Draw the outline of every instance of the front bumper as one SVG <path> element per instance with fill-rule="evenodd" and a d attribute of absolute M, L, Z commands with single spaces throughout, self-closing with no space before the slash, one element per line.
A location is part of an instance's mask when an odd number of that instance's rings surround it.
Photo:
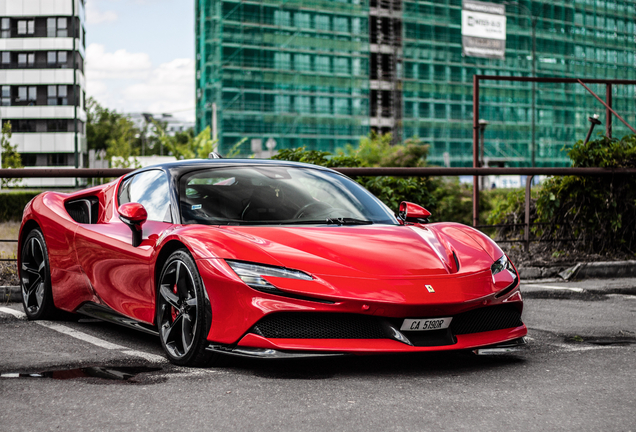
<path fill-rule="evenodd" d="M 348 355 L 432 352 L 439 351 L 492 349 L 500 347 L 511 353 L 510 346 L 518 347 L 524 344 L 514 342 L 522 339 L 527 333 L 527 326 L 523 325 L 515 328 L 457 336 L 457 342 L 451 345 L 433 346 L 414 346 L 405 344 L 396 340 L 386 339 L 267 339 L 254 334 L 247 334 L 236 346 L 228 346 L 211 343 L 207 349 L 213 351 L 233 355 L 258 358 L 289 358 L 322 357 Z M 488 354 L 484 351 L 476 354 Z"/>

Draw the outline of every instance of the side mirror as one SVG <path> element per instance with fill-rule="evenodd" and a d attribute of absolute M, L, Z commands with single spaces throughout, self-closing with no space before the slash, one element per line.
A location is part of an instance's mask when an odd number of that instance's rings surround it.
<path fill-rule="evenodd" d="M 148 216 L 146 211 L 142 204 L 132 202 L 121 205 L 118 210 L 120 220 L 130 228 L 132 232 L 132 246 L 136 247 L 140 245 L 142 240 L 142 226 L 146 221 Z"/>
<path fill-rule="evenodd" d="M 400 203 L 398 218 L 404 222 L 421 223 L 428 223 L 428 218 L 432 215 L 429 211 L 422 207 L 416 204 L 404 201 Z"/>

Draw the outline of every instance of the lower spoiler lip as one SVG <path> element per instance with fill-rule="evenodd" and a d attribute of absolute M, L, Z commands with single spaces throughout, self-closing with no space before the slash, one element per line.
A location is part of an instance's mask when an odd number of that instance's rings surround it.
<path fill-rule="evenodd" d="M 233 348 L 228 346 L 213 344 L 209 344 L 206 350 L 235 356 L 253 358 L 284 359 L 312 358 L 331 357 L 339 357 L 351 355 L 347 353 L 331 353 L 295 352 L 288 352 L 271 349 L 244 347 L 237 346 Z"/>
<path fill-rule="evenodd" d="M 527 343 L 527 337 L 522 337 L 510 341 L 504 342 L 497 344 L 475 349 L 473 351 L 474 354 L 479 355 L 496 355 L 507 354 L 521 351 L 526 347 Z"/>

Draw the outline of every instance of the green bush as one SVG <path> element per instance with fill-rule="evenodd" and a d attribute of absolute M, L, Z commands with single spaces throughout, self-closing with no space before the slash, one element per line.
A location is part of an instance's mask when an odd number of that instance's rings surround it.
<path fill-rule="evenodd" d="M 0 193 L 0 222 L 11 221 L 20 221 L 22 218 L 24 208 L 29 201 L 39 194 L 39 192 L 15 191 Z"/>
<path fill-rule="evenodd" d="M 636 180 L 635 176 L 619 175 L 615 176 L 558 176 L 547 179 L 540 187 L 533 188 L 530 206 L 530 221 L 540 224 L 532 228 L 533 235 L 544 240 L 552 241 L 556 245 L 568 240 L 575 240 L 575 246 L 584 252 L 599 254 L 613 254 L 619 252 L 635 253 L 636 244 L 636 231 L 633 226 L 636 215 Z M 636 168 L 636 135 L 629 135 L 619 140 L 602 137 L 586 144 L 579 140 L 568 153 L 574 167 Z M 488 220 L 489 224 L 518 223 L 525 223 L 525 189 L 511 191 L 503 200 L 496 202 Z M 498 231 L 499 238 L 518 238 L 523 231 L 516 228 L 505 228 Z"/>
<path fill-rule="evenodd" d="M 550 225 L 535 228 L 536 233 L 546 239 L 554 240 L 565 239 L 576 239 L 580 247 L 587 253 L 609 254 L 617 252 L 636 253 L 636 231 L 633 224 L 636 219 L 636 178 L 632 175 L 619 175 L 615 176 L 565 176 L 552 178 L 545 182 L 539 192 L 536 202 L 537 222 Z M 602 137 L 586 144 L 581 141 L 577 142 L 568 153 L 574 167 L 636 168 L 636 135 L 628 135 L 619 140 Z"/>

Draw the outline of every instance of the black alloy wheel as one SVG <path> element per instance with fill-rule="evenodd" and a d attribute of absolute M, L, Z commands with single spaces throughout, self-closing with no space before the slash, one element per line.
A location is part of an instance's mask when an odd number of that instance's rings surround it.
<path fill-rule="evenodd" d="M 177 250 L 168 259 L 164 265 L 159 281 L 157 296 L 157 325 L 162 345 L 170 361 L 175 364 L 183 366 L 205 366 L 209 364 L 215 354 L 205 350 L 207 343 L 207 333 L 210 327 L 209 305 L 204 291 L 203 284 L 194 261 L 186 250 Z"/>
<path fill-rule="evenodd" d="M 24 241 L 21 248 L 21 264 L 19 270 L 24 311 L 29 319 L 36 320 L 53 318 L 56 311 L 53 301 L 52 294 L 49 261 L 48 252 L 44 237 L 39 229 L 33 229 L 27 236 Z"/>

